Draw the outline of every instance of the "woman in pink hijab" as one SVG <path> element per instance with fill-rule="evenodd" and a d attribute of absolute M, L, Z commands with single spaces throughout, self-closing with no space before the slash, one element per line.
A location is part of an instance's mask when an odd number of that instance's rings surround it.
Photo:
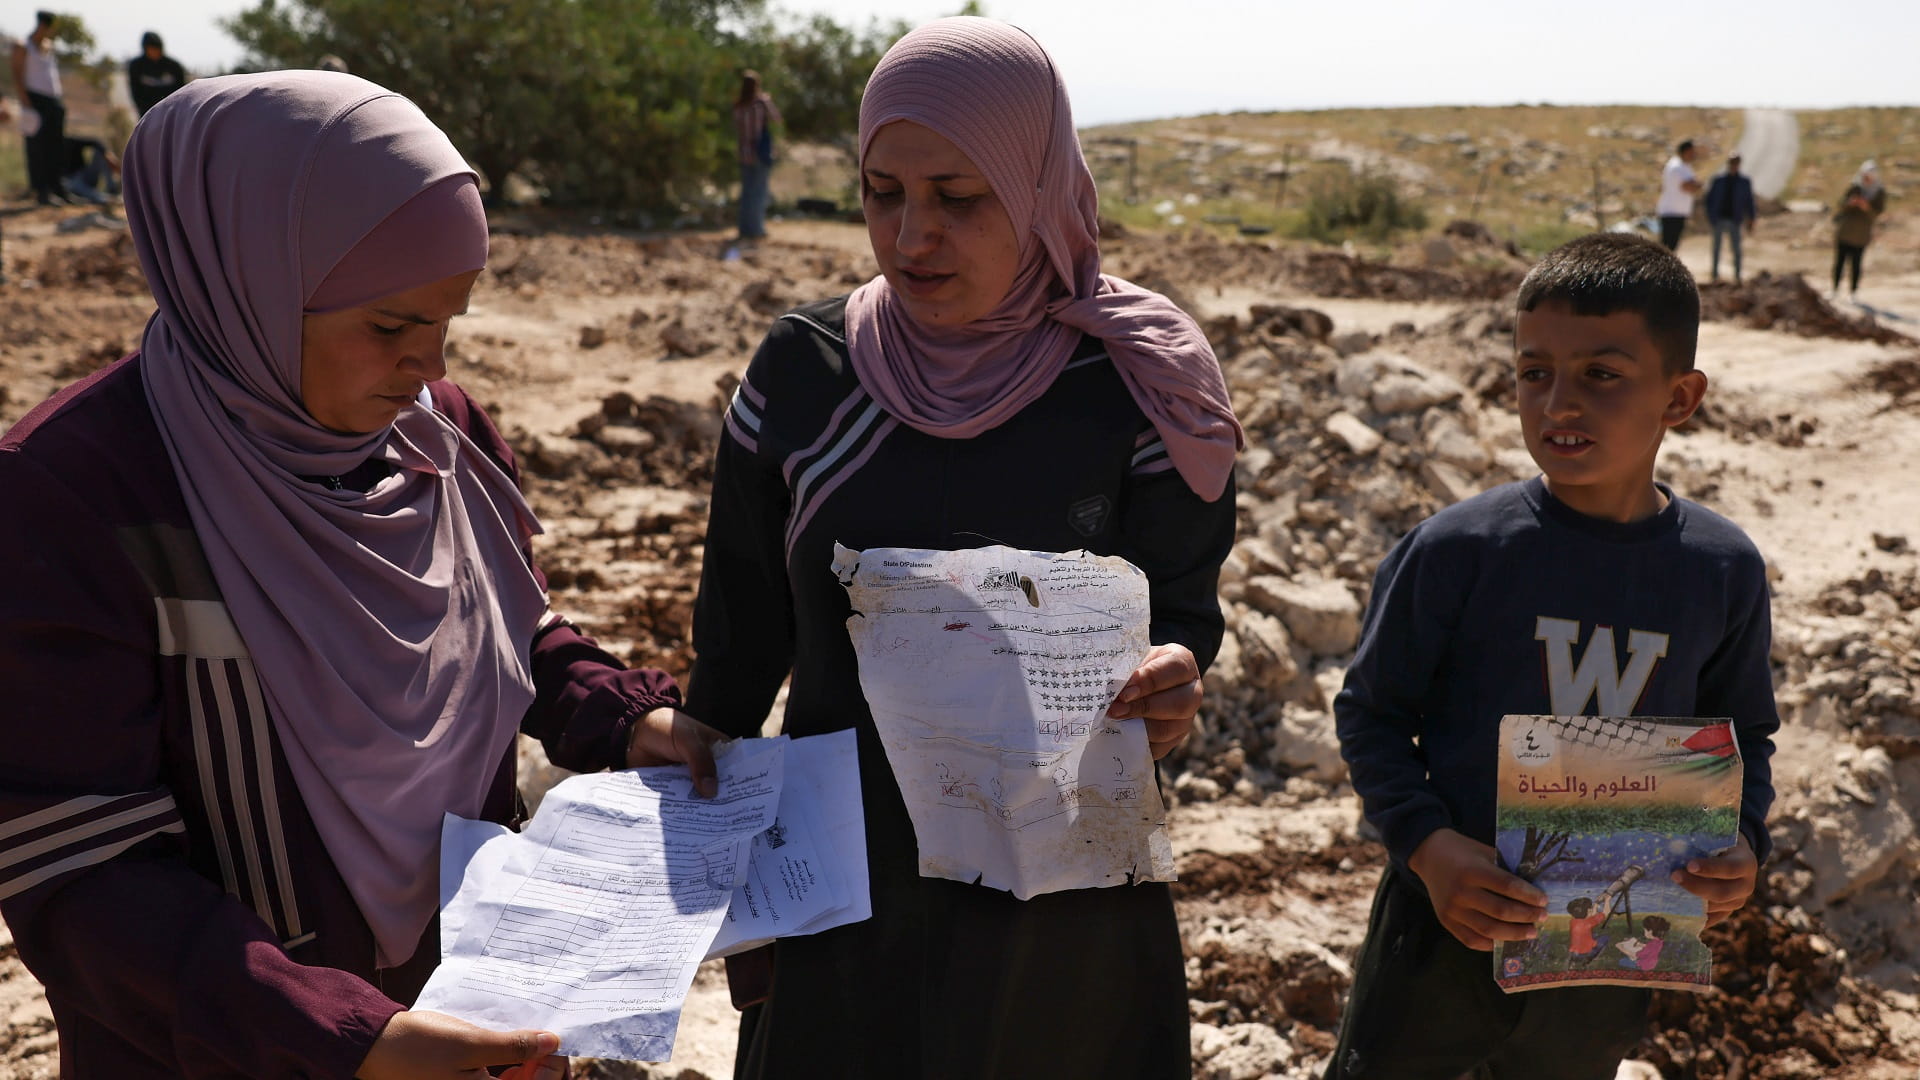
<path fill-rule="evenodd" d="M 1165 298 L 1100 272 L 1095 189 L 1079 148 L 1064 87 L 1047 53 L 1022 30 L 981 18 L 942 19 L 905 36 L 882 60 L 867 86 L 859 120 L 864 211 L 880 275 L 847 297 L 806 305 L 778 319 L 750 365 L 725 417 L 695 629 L 697 655 L 688 708 L 725 732 L 754 734 L 786 681 L 785 733 L 801 737 L 852 727 L 859 741 L 874 918 L 776 945 L 729 964 L 736 1001 L 744 1004 L 739 1076 L 833 1075 L 852 1077 L 1185 1077 L 1190 1055 L 1183 957 L 1168 886 L 1155 882 L 1045 893 L 1026 900 L 979 884 L 921 876 L 915 834 L 864 697 L 848 631 L 849 597 L 831 571 L 834 546 L 956 549 L 992 546 L 1123 555 L 1150 581 L 1152 650 L 1106 713 L 1114 719 L 1141 719 L 1155 758 L 1184 739 L 1202 698 L 1200 676 L 1223 637 L 1216 576 L 1234 538 L 1232 463 L 1241 439 L 1217 362 L 1197 325 Z"/>
<path fill-rule="evenodd" d="M 711 791 L 713 731 L 684 714 L 669 676 L 623 666 L 551 610 L 528 544 L 540 527 L 516 487 L 514 458 L 490 420 L 446 375 L 443 341 L 487 259 L 487 228 L 474 177 L 446 137 L 407 100 L 348 74 L 285 72 L 198 80 L 153 108 L 136 128 L 125 157 L 128 224 L 157 305 L 138 353 L 55 395 L 0 438 L 0 560 L 16 578 L 0 595 L 0 684 L 7 752 L 0 764 L 0 906 L 25 963 L 49 989 L 66 1077 L 297 1076 L 454 1077 L 517 1064 L 520 1076 L 559 1076 L 566 1065 L 550 1032 L 495 1032 L 407 1006 L 437 962 L 437 849 L 442 815 L 514 821 L 515 731 L 540 737 L 554 761 L 578 771 L 683 760 Z"/>

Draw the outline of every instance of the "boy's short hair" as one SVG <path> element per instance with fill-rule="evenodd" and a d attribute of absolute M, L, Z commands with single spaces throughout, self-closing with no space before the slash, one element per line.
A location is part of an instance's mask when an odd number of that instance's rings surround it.
<path fill-rule="evenodd" d="M 1545 302 L 1565 303 L 1576 316 L 1605 316 L 1628 310 L 1640 314 L 1670 376 L 1694 370 L 1701 302 L 1692 274 L 1671 251 L 1651 240 L 1627 233 L 1590 233 L 1552 250 L 1529 271 L 1518 290 L 1516 308 L 1529 313 Z"/>
<path fill-rule="evenodd" d="M 1690 139 L 1685 139 L 1678 143 L 1676 150 L 1676 154 L 1683 154 L 1694 147 L 1694 141 Z"/>
<path fill-rule="evenodd" d="M 37 27 L 48 27 L 53 25 L 56 21 L 57 17 L 54 12 L 47 10 L 38 10 L 35 15 Z"/>
<path fill-rule="evenodd" d="M 1577 897 L 1567 902 L 1566 909 L 1570 915 L 1576 918 L 1585 918 L 1592 912 L 1593 904 L 1589 898 L 1583 897 Z"/>

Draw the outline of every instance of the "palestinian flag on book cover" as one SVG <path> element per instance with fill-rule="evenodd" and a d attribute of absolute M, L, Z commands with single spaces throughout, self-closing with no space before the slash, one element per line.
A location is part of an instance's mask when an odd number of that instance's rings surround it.
<path fill-rule="evenodd" d="M 1712 956 L 1699 937 L 1705 921 L 1705 901 L 1674 884 L 1670 875 L 1693 858 L 1721 853 L 1736 844 L 1743 768 L 1728 719 L 1508 715 L 1501 720 L 1495 841 L 1503 867 L 1548 893 L 1548 917 L 1534 941 L 1503 943 L 1493 954 L 1495 980 L 1507 993 L 1571 985 L 1621 985 L 1702 991 L 1711 986 Z"/>

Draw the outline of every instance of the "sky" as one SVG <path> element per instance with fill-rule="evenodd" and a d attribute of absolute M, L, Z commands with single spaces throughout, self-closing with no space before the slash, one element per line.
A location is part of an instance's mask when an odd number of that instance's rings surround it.
<path fill-rule="evenodd" d="M 1548 104 L 1655 104 L 1802 108 L 1920 104 L 1915 45 L 1920 42 L 1920 4 L 1912 0 L 1851 0 L 1831 8 L 1801 0 L 1678 2 L 1671 0 L 1608 0 L 1578 5 L 1560 0 L 1386 0 L 1302 3 L 1297 0 L 985 0 L 986 14 L 1021 25 L 1049 48 L 1064 74 L 1080 126 L 1226 111 L 1365 106 Z M 105 51 L 131 57 L 144 30 L 161 32 L 171 54 L 192 70 L 208 72 L 239 61 L 242 49 L 215 22 L 251 5 L 237 0 L 0 0 L 0 33 L 25 34 L 39 5 L 80 14 Z M 874 17 L 920 22 L 958 9 L 960 0 L 769 0 L 776 8 L 861 24 Z"/>

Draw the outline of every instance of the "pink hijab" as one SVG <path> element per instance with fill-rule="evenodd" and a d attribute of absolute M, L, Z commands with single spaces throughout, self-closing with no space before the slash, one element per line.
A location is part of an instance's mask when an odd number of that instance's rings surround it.
<path fill-rule="evenodd" d="M 876 133 L 891 121 L 913 121 L 947 138 L 979 167 L 1012 218 L 1024 260 L 1007 295 L 992 313 L 964 327 L 924 328 L 909 318 L 883 276 L 855 290 L 847 305 L 848 348 L 860 383 L 891 415 L 927 434 L 962 439 L 993 429 L 1036 400 L 1063 370 L 1084 332 L 1102 341 L 1134 399 L 1160 432 L 1175 468 L 1195 492 L 1211 502 L 1222 495 L 1244 438 L 1211 346 L 1194 320 L 1161 295 L 1100 272 L 1096 189 L 1079 147 L 1064 86 L 1047 52 L 1030 35 L 1010 25 L 974 16 L 937 20 L 906 35 L 889 50 L 872 75 L 862 101 L 859 132 L 862 161 Z"/>
<path fill-rule="evenodd" d="M 436 854 L 443 811 L 474 817 L 532 695 L 527 649 L 546 602 L 520 551 L 539 524 L 508 477 L 437 411 L 409 406 L 388 429 L 368 435 L 337 434 L 318 425 L 301 404 L 302 316 L 324 284 L 334 306 L 349 307 L 483 266 L 487 243 L 470 171 L 445 136 L 408 100 L 346 73 L 294 71 L 198 79 L 153 108 L 136 128 L 125 156 L 126 208 L 134 242 L 159 308 L 145 330 L 140 358 L 147 394 L 202 546 L 254 666 L 290 769 L 322 839 L 374 934 L 382 967 L 408 959 L 436 909 Z M 299 478 L 342 474 L 377 456 L 396 470 L 366 493 L 331 490 Z"/>

